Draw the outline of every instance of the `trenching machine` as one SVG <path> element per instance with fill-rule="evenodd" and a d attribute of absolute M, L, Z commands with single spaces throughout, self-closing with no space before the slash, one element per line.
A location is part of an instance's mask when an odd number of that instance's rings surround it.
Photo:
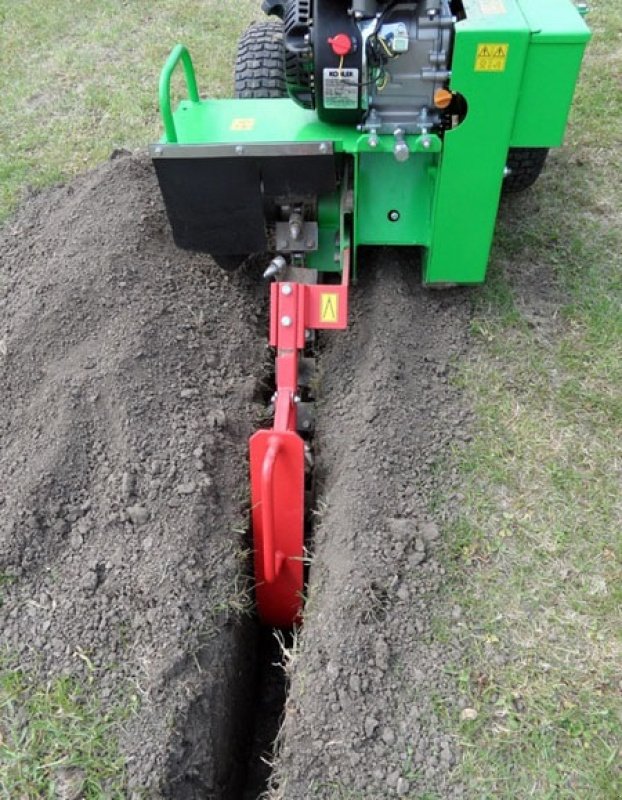
<path fill-rule="evenodd" d="M 250 254 L 267 253 L 265 278 L 273 278 L 270 297 L 270 343 L 276 354 L 273 427 L 256 432 L 250 440 L 251 497 L 257 608 L 262 622 L 283 627 L 300 620 L 302 609 L 305 497 L 312 470 L 312 398 L 313 344 L 316 331 L 347 327 L 349 282 L 356 278 L 358 249 L 365 245 L 422 247 L 422 278 L 425 285 L 477 284 L 484 280 L 501 192 L 527 188 L 537 178 L 550 147 L 561 145 L 583 54 L 590 35 L 579 6 L 569 0 L 265 0 L 263 8 L 271 18 L 250 27 L 240 40 L 235 73 L 236 99 L 201 99 L 189 51 L 180 44 L 171 52 L 160 77 L 160 100 L 165 136 L 150 148 L 176 245 L 208 253 L 225 269 L 234 269 Z M 170 77 L 181 63 L 189 95 L 172 110 Z"/>

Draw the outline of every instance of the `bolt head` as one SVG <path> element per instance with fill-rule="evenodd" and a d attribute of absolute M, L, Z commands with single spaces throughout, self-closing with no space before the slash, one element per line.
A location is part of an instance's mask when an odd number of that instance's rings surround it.
<path fill-rule="evenodd" d="M 282 326 L 287 328 L 292 326 L 292 321 L 291 317 L 287 316 L 283 316 L 281 320 L 281 322 Z"/>
<path fill-rule="evenodd" d="M 292 289 L 291 285 L 285 283 L 282 287 L 281 291 L 284 296 L 289 296 L 291 295 L 293 290 Z"/>
<path fill-rule="evenodd" d="M 240 155 L 244 154 L 244 147 L 241 145 L 239 145 L 235 147 L 235 150 L 236 154 Z"/>
<path fill-rule="evenodd" d="M 409 159 L 410 155 L 410 151 L 408 145 L 403 141 L 397 143 L 394 148 L 394 154 L 395 158 L 398 162 L 403 163 Z"/>
<path fill-rule="evenodd" d="M 323 154 L 328 153 L 329 149 L 328 145 L 324 142 L 319 145 L 319 152 Z"/>
<path fill-rule="evenodd" d="M 397 210 L 393 210 L 389 212 L 388 217 L 391 222 L 395 222 L 399 221 L 400 217 L 400 213 Z"/>

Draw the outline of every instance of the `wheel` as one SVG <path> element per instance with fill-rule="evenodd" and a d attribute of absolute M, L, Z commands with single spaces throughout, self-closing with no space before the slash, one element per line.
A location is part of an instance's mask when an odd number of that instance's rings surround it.
<path fill-rule="evenodd" d="M 534 184 L 543 169 L 548 153 L 548 148 L 510 148 L 508 155 L 507 166 L 510 173 L 504 178 L 503 193 L 513 193 L 525 190 Z"/>
<path fill-rule="evenodd" d="M 238 47 L 235 70 L 235 93 L 237 98 L 278 98 L 287 96 L 285 81 L 285 64 L 282 23 L 278 21 L 267 21 L 251 25 L 241 37 Z M 214 261 L 225 271 L 235 271 L 250 254 L 222 254 L 213 256 Z"/>
<path fill-rule="evenodd" d="M 282 98 L 287 96 L 285 77 L 285 51 L 283 39 L 283 27 L 281 21 L 275 20 L 252 24 L 241 37 L 238 47 L 235 70 L 235 93 L 237 98 Z"/>

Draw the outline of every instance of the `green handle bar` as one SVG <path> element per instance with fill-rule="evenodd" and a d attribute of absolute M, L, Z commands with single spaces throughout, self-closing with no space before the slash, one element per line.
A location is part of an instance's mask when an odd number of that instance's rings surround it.
<path fill-rule="evenodd" d="M 172 75 L 180 60 L 183 64 L 184 72 L 189 99 L 193 102 L 199 102 L 199 95 L 197 87 L 195 72 L 189 52 L 184 45 L 178 44 L 171 52 L 161 72 L 159 84 L 159 99 L 166 137 L 168 143 L 174 143 L 178 141 L 176 128 L 171 106 L 170 86 Z"/>

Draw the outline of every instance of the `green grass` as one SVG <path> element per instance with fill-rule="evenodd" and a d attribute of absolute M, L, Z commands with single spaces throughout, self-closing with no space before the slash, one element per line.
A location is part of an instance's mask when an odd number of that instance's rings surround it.
<path fill-rule="evenodd" d="M 161 131 L 157 99 L 157 87 L 160 68 L 173 45 L 180 41 L 190 46 L 202 95 L 221 96 L 230 93 L 232 85 L 232 63 L 237 36 L 250 20 L 259 16 L 259 2 L 247 0 L 232 3 L 215 0 L 159 0 L 156 4 L 143 0 L 51 0 L 45 4 L 37 0 L 0 0 L 0 94 L 3 103 L 0 124 L 0 223 L 16 208 L 27 189 L 38 189 L 78 173 L 106 159 L 114 148 L 138 148 L 158 139 Z M 183 81 L 177 75 L 173 90 L 181 97 Z"/>
<path fill-rule="evenodd" d="M 589 18 L 595 33 L 574 110 L 566 150 L 553 154 L 547 171 L 533 190 L 503 206 L 488 283 L 476 295 L 473 327 L 476 351 L 461 375 L 477 409 L 477 436 L 467 451 L 458 455 L 464 480 L 463 512 L 451 531 L 455 579 L 448 591 L 466 610 L 464 634 L 469 646 L 469 663 L 463 667 L 461 685 L 465 702 L 478 711 L 477 720 L 461 723 L 454 713 L 453 730 L 463 743 L 464 760 L 458 776 L 467 783 L 469 798 L 622 798 L 622 281 L 622 50 L 622 11 L 613 0 L 605 0 Z M 543 316 L 534 322 L 533 310 L 539 307 Z"/>
<path fill-rule="evenodd" d="M 124 764 L 116 745 L 118 728 L 132 711 L 132 703 L 104 712 L 88 687 L 69 677 L 60 677 L 48 682 L 22 670 L 4 665 L 0 677 L 0 797 L 25 799 L 77 797 L 87 800 L 116 800 L 125 797 Z"/>

